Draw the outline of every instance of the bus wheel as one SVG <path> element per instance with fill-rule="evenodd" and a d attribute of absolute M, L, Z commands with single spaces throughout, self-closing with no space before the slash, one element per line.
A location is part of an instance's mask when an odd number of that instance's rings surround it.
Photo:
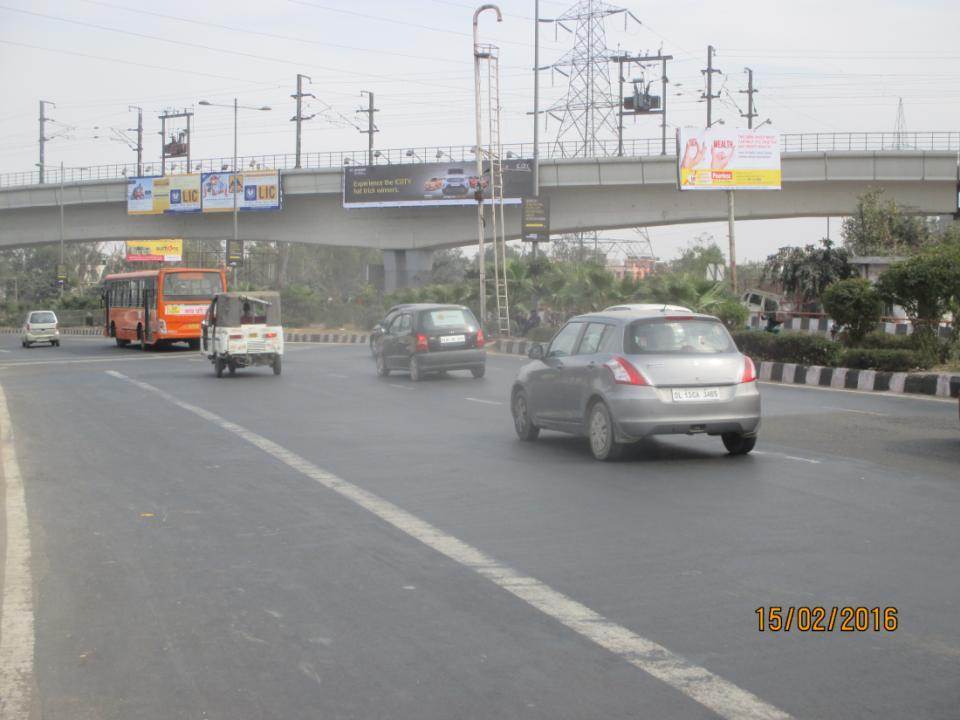
<path fill-rule="evenodd" d="M 116 337 L 115 340 L 117 347 L 124 347 L 128 346 L 130 341 L 129 340 Z"/>
<path fill-rule="evenodd" d="M 223 359 L 217 356 L 214 361 L 214 366 L 215 374 L 217 378 L 221 378 L 223 374 L 225 363 Z"/>

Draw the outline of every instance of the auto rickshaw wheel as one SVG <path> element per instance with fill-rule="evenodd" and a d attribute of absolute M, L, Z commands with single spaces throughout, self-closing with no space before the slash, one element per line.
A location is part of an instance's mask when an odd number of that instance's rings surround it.
<path fill-rule="evenodd" d="M 273 373 L 277 376 L 281 375 L 282 369 L 282 356 L 278 355 L 274 359 L 272 365 Z"/>
<path fill-rule="evenodd" d="M 228 364 L 229 375 L 236 375 L 237 365 L 235 361 L 231 361 Z"/>
<path fill-rule="evenodd" d="M 221 357 L 217 356 L 214 360 L 214 366 L 215 374 L 217 378 L 221 378 L 223 374 L 225 363 Z"/>

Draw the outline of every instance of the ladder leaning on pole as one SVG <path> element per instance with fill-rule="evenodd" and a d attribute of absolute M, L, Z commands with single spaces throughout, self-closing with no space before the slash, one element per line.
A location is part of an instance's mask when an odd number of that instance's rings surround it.
<path fill-rule="evenodd" d="M 500 130 L 501 117 L 498 52 L 496 47 L 490 46 L 487 53 L 487 71 L 488 143 L 486 154 L 489 160 L 489 185 L 490 189 L 494 259 L 495 291 L 499 334 L 505 337 L 510 335 L 510 319 L 507 277 L 506 248 L 503 197 L 503 183 L 502 150 Z"/>

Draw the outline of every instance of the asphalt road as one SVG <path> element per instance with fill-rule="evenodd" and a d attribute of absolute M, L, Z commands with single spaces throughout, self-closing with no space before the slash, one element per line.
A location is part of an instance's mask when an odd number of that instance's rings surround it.
<path fill-rule="evenodd" d="M 584 442 L 547 432 L 533 445 L 516 442 L 507 406 L 510 381 L 523 358 L 490 356 L 485 380 L 460 373 L 415 384 L 402 374 L 379 380 L 364 346 L 289 345 L 281 378 L 259 368 L 219 380 L 195 353 L 114 348 L 102 338 L 64 338 L 62 347 L 21 350 L 16 336 L 0 336 L 0 385 L 6 398 L 29 521 L 31 614 L 35 643 L 29 677 L 0 666 L 0 696 L 16 682 L 41 720 L 547 718 L 959 718 L 960 704 L 960 430 L 956 402 L 763 385 L 764 419 L 756 454 L 727 458 L 718 438 L 678 437 L 644 443 L 617 464 L 596 463 Z M 758 606 L 861 606 L 898 608 L 896 632 L 758 632 Z M 2 589 L 7 600 L 22 579 L 9 541 Z M 3 617 L 8 653 L 19 607 L 10 600 Z M 17 528 L 9 476 L 6 522 Z"/>

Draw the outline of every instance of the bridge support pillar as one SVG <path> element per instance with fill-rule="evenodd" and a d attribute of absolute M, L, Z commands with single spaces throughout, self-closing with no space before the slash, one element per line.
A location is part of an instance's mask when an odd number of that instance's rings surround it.
<path fill-rule="evenodd" d="M 433 250 L 427 249 L 412 249 L 410 250 L 384 250 L 384 291 L 389 293 L 401 288 L 416 287 L 427 283 L 432 268 L 433 256 Z"/>

